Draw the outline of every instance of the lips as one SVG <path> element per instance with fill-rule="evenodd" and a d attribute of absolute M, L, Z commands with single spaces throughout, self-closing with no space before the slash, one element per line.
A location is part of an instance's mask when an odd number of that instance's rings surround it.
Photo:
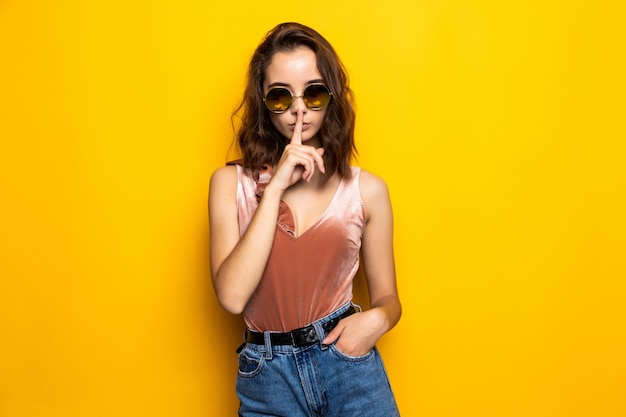
<path fill-rule="evenodd" d="M 311 126 L 311 124 L 309 123 L 303 123 L 302 127 L 302 131 L 304 131 L 308 130 Z M 293 124 L 289 124 L 289 128 L 292 130 L 296 129 L 295 128 L 295 123 Z"/>

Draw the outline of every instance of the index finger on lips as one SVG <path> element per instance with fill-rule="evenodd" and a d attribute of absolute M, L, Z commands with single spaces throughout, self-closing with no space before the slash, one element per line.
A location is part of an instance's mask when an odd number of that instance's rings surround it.
<path fill-rule="evenodd" d="M 297 117 L 292 136 L 290 144 L 302 145 L 302 135 L 303 117 L 303 113 L 300 109 L 297 112 Z"/>

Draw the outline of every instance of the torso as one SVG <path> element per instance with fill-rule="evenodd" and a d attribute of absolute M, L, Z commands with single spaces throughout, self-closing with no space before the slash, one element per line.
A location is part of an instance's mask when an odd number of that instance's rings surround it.
<path fill-rule="evenodd" d="M 359 189 L 360 168 L 352 167 L 352 179 L 330 179 L 320 192 L 307 184 L 290 189 L 284 195 L 279 214 L 273 247 L 260 283 L 245 309 L 244 318 L 251 329 L 262 331 L 286 331 L 301 327 L 330 313 L 351 300 L 352 294 L 352 280 L 359 267 L 359 253 L 365 222 L 365 212 Z M 237 166 L 238 175 L 237 200 L 239 214 L 240 234 L 244 233 L 258 204 L 257 193 L 270 178 L 270 173 L 262 173 L 256 179 L 253 174 L 244 172 L 241 166 Z"/>
<path fill-rule="evenodd" d="M 312 227 L 320 218 L 330 205 L 338 189 L 340 178 L 336 176 L 326 182 L 321 190 L 315 185 L 311 185 L 303 183 L 290 187 L 283 195 L 282 201 L 289 207 L 294 221 L 295 234 L 299 235 Z"/>

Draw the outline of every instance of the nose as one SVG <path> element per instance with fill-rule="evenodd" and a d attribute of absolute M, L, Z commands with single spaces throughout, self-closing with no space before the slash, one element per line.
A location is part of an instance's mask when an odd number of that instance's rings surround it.
<path fill-rule="evenodd" d="M 308 110 L 307 106 L 305 104 L 303 99 L 303 95 L 295 96 L 294 94 L 290 108 L 293 114 L 297 114 L 298 110 L 300 110 L 304 113 Z"/>

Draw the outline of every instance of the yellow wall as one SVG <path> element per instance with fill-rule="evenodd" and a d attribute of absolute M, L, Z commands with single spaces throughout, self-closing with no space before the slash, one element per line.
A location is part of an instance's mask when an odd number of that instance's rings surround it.
<path fill-rule="evenodd" d="M 0 2 L 0 159 L 2 210 L 0 218 L 0 417 L 235 416 L 234 375 L 241 323 L 218 308 L 209 282 L 206 203 L 209 174 L 226 160 L 231 137 L 229 116 L 240 94 L 247 59 L 264 32 L 280 21 L 296 20 L 316 27 L 335 45 L 351 74 L 358 101 L 359 164 L 387 178 L 395 208 L 398 279 L 404 306 L 403 320 L 379 343 L 404 417 L 626 416 L 626 248 L 625 7 L 622 2 L 427 0 L 286 3 L 185 1 L 5 1 Z"/>

